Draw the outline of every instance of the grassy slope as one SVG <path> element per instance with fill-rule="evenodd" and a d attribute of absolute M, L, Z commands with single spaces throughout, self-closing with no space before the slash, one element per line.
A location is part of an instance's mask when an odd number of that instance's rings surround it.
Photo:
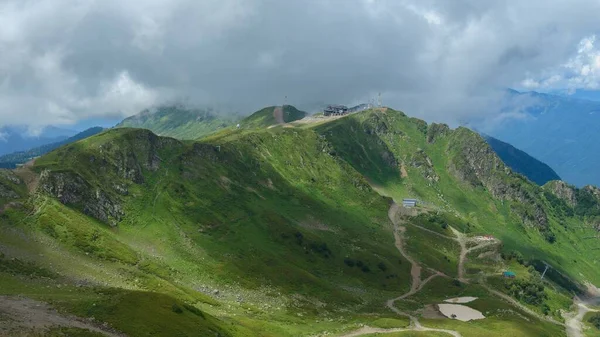
<path fill-rule="evenodd" d="M 249 309 L 259 315 L 275 315 L 272 308 L 258 307 L 270 303 L 307 315 L 318 315 L 350 306 L 355 310 L 370 310 L 388 295 L 409 289 L 408 267 L 394 247 L 386 213 L 388 201 L 373 192 L 359 174 L 346 174 L 349 169 L 344 163 L 320 151 L 324 143 L 313 132 L 281 129 L 256 133 L 220 144 L 219 151 L 215 146 L 169 141 L 165 150 L 159 150 L 161 168 L 155 172 L 144 171 L 144 184 L 134 184 L 119 177 L 118 159 L 133 149 L 141 163 L 147 161 L 144 141 L 149 135 L 145 132 L 129 129 L 116 129 L 61 149 L 39 160 L 35 169 L 39 171 L 68 172 L 84 177 L 93 188 L 105 189 L 106 195 L 115 195 L 110 186 L 118 183 L 129 184 L 129 196 L 124 198 L 128 214 L 116 231 L 53 200 L 41 196 L 31 202 L 38 211 L 36 216 L 27 219 L 28 227 L 39 237 L 67 248 L 69 254 L 84 254 L 105 262 L 106 271 L 115 276 L 109 280 L 113 285 L 162 293 L 196 302 L 210 302 L 191 289 L 207 286 L 211 288 L 251 289 L 267 296 L 247 299 Z M 101 282 L 106 281 L 101 272 L 91 273 L 83 266 L 61 268 L 70 268 L 69 273 Z M 369 271 L 349 267 L 343 262 L 346 257 L 362 261 Z M 314 307 L 314 300 L 326 303 L 324 308 Z M 266 156 L 272 157 L 269 162 L 261 161 Z M 287 294 L 282 301 L 279 292 Z"/>
<path fill-rule="evenodd" d="M 128 118 L 122 121 L 117 127 L 128 127 L 149 129 L 158 135 L 172 137 L 180 139 L 196 139 L 232 125 L 236 122 L 234 117 L 223 117 L 211 114 L 210 112 L 187 108 L 180 106 L 163 106 L 152 112 L 146 110 L 139 114 Z"/>
<path fill-rule="evenodd" d="M 374 322 L 364 314 L 373 312 L 383 319 L 391 318 L 380 303 L 409 289 L 409 265 L 395 249 L 387 211 L 389 200 L 376 194 L 366 180 L 394 199 L 415 195 L 440 211 L 444 221 L 463 232 L 495 234 L 504 241 L 506 250 L 518 249 L 528 257 L 544 258 L 576 279 L 597 282 L 600 277 L 594 267 L 596 255 L 578 253 L 577 242 L 582 234 L 569 228 L 578 222 L 577 218 L 560 217 L 541 199 L 549 211 L 550 226 L 558 238 L 555 244 L 548 243 L 537 229 L 523 225 L 511 209 L 512 202 L 495 199 L 481 186 L 474 187 L 456 178 L 448 168 L 458 145 L 471 141 L 471 134 L 463 130 L 443 132 L 428 143 L 428 125 L 390 110 L 356 114 L 314 127 L 226 131 L 198 143 L 159 138 L 145 131 L 118 128 L 54 151 L 36 162 L 35 170 L 74 174 L 123 205 L 126 215 L 116 228 L 80 213 L 83 204 L 64 205 L 42 194 L 28 200 L 25 209 L 9 209 L 2 217 L 2 242 L 7 254 L 45 266 L 52 262 L 53 272 L 69 276 L 42 278 L 18 270 L 0 277 L 4 293 L 19 293 L 52 301 L 65 310 L 85 316 L 92 302 L 98 305 L 95 313 L 120 330 L 131 331 L 127 324 L 152 319 L 154 331 L 166 332 L 166 322 L 179 317 L 195 320 L 195 325 L 180 324 L 182 334 L 198 326 L 225 334 L 274 336 L 306 334 L 335 330 L 359 322 Z M 456 245 L 451 241 L 434 239 L 411 226 L 408 241 L 411 253 L 452 276 L 456 262 Z M 83 288 L 86 295 L 76 300 L 61 292 L 50 294 L 43 288 L 75 281 L 101 285 Z M 530 331 L 525 320 L 500 320 L 484 324 L 484 328 L 500 332 L 505 328 L 523 332 Z M 150 317 L 166 314 L 173 304 L 195 306 L 204 314 L 199 315 L 189 310 L 164 320 Z M 114 303 L 129 307 L 146 306 L 147 313 L 115 314 Z M 124 167 L 129 163 L 139 168 L 143 178 L 132 179 Z M 418 218 L 416 223 L 441 232 L 434 221 Z M 524 179 L 510 177 L 530 191 L 538 191 Z M 127 195 L 117 194 L 114 185 L 127 186 Z M 153 305 L 144 303 L 146 296 L 158 296 Z M 555 332 L 554 328 L 540 323 L 540 331 Z M 440 249 L 422 253 L 428 243 Z M 498 311 L 504 304 L 498 301 L 489 305 Z M 564 304 L 557 300 L 550 303 L 553 310 Z M 436 297 L 425 292 L 423 302 Z M 148 164 L 158 157 L 158 167 Z M 577 263 L 565 263 L 576 255 Z M 402 178 L 402 167 L 408 176 Z"/>
<path fill-rule="evenodd" d="M 271 107 L 267 107 L 257 111 L 243 120 L 240 124 L 245 128 L 258 128 L 267 127 L 276 124 L 277 122 L 273 114 L 276 107 L 272 105 Z M 283 105 L 283 119 L 285 123 L 289 123 L 303 118 L 306 116 L 306 112 L 301 111 L 290 105 Z"/>

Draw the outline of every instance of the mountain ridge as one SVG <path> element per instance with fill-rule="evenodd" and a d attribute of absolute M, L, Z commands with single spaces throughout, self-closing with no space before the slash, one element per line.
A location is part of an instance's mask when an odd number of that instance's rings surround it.
<path fill-rule="evenodd" d="M 336 118 L 319 117 L 268 127 L 229 128 L 197 141 L 181 141 L 138 129 L 118 128 L 66 145 L 38 159 L 9 180 L 0 175 L 1 185 L 14 192 L 9 200 L 0 198 L 3 253 L 43 267 L 101 287 L 80 286 L 77 300 L 43 293 L 68 312 L 86 317 L 91 312 L 118 330 L 133 335 L 143 335 L 152 329 L 165 335 L 176 321 L 179 335 L 195 331 L 180 321 L 187 317 L 207 331 L 227 336 L 345 334 L 363 325 L 411 329 L 410 321 L 387 310 L 384 303 L 410 291 L 415 284 L 411 271 L 417 267 L 430 276 L 411 296 L 413 301 L 393 300 L 392 307 L 413 317 L 425 307 L 450 296 L 474 295 L 484 301 L 473 304 L 489 317 L 475 324 L 464 325 L 454 320 L 432 320 L 420 317 L 426 327 L 447 329 L 465 336 L 480 334 L 503 336 L 509 328 L 515 336 L 559 335 L 565 331 L 552 321 L 563 320 L 559 312 L 570 310 L 572 291 L 582 292 L 584 282 L 600 282 L 600 275 L 593 266 L 597 252 L 580 253 L 577 243 L 594 229 L 578 227 L 593 214 L 579 214 L 550 187 L 539 187 L 508 168 L 480 135 L 465 128 L 451 129 L 441 124 L 429 124 L 391 109 L 375 109 Z M 75 289 L 69 282 L 39 279 L 0 258 L 0 266 L 9 266 L 18 277 L 0 272 L 0 282 L 35 299 L 39 287 L 64 282 L 66 290 Z M 130 309 L 146 294 L 162 294 L 161 305 L 149 303 L 126 320 L 121 314 L 109 314 L 116 304 Z M 455 232 L 472 240 L 491 234 L 501 245 L 488 245 L 469 257 Z M 37 190 L 29 197 L 24 190 L 24 172 L 39 177 Z M 561 273 L 547 273 L 545 283 L 539 283 L 538 261 L 544 260 Z M 391 207 L 407 196 L 419 199 L 420 204 L 415 210 Z M 504 280 L 500 271 L 510 269 L 519 272 L 516 281 Z M 491 287 L 519 305 L 508 304 L 484 287 Z M 523 297 L 521 289 L 541 289 Z M 45 243 L 33 245 L 30 237 Z M 566 283 L 558 275 L 569 275 Z"/>
<path fill-rule="evenodd" d="M 561 180 L 557 173 L 549 166 L 524 152 L 507 143 L 487 135 L 483 135 L 487 142 L 503 161 L 516 172 L 520 173 L 527 177 L 532 181 L 541 186 L 552 180 Z"/>

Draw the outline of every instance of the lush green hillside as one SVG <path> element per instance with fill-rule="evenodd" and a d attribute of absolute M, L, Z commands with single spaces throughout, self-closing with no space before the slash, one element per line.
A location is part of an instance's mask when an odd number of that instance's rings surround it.
<path fill-rule="evenodd" d="M 0 157 L 0 167 L 5 168 L 14 168 L 18 165 L 23 164 L 34 158 L 45 154 L 64 145 L 69 144 L 102 132 L 104 129 L 100 127 L 94 127 L 83 131 L 73 136 L 61 141 L 33 148 L 26 151 L 17 152 L 1 156 Z"/>
<path fill-rule="evenodd" d="M 567 203 L 557 189 L 539 187 L 510 170 L 479 135 L 465 128 L 454 130 L 439 124 L 430 125 L 390 109 L 378 109 L 312 123 L 294 122 L 283 127 L 264 128 L 263 122 L 227 129 L 201 141 L 183 141 L 158 136 L 144 129 L 117 128 L 60 148 L 38 159 L 33 166 L 0 174 L 0 314 L 6 294 L 51 304 L 62 314 L 94 319 L 78 329 L 98 329 L 105 335 L 115 330 L 134 336 L 156 335 L 291 336 L 326 334 L 339 336 L 368 324 L 364 335 L 384 329 L 415 328 L 416 321 L 440 335 L 488 336 L 564 336 L 561 312 L 570 310 L 572 292 L 581 293 L 585 282 L 600 283 L 600 271 L 595 267 L 600 251 L 590 251 L 581 239 L 597 232 L 586 225 L 594 214 L 583 213 L 577 205 L 599 204 L 585 192 L 579 197 L 580 203 Z M 430 318 L 440 300 L 456 296 L 478 296 L 472 307 L 483 312 L 487 318 L 472 322 Z M 420 208 L 405 209 L 393 203 L 409 196 L 420 199 Z M 515 280 L 501 279 L 501 272 L 508 269 L 518 272 Z M 542 282 L 538 280 L 546 262 L 553 267 Z M 476 236 L 485 234 L 495 235 L 489 243 Z"/>
<path fill-rule="evenodd" d="M 128 127 L 148 129 L 157 134 L 163 136 L 173 137 L 179 139 L 196 139 L 232 125 L 236 121 L 236 117 L 231 116 L 227 117 L 217 115 L 207 110 L 202 110 L 190 108 L 180 105 L 175 105 L 171 106 L 161 106 L 157 108 L 145 110 L 138 114 L 124 120 L 116 127 Z"/>
<path fill-rule="evenodd" d="M 277 107 L 273 106 L 264 108 L 254 113 L 243 120 L 240 125 L 246 128 L 256 128 L 267 127 L 273 125 L 292 122 L 303 118 L 306 116 L 306 112 L 301 111 L 290 105 L 285 105 L 282 107 Z"/>
<path fill-rule="evenodd" d="M 484 136 L 487 142 L 498 155 L 512 170 L 525 176 L 533 182 L 541 186 L 552 180 L 562 180 L 555 171 L 546 164 L 532 157 L 526 153 L 516 148 L 509 144 L 489 136 Z"/>

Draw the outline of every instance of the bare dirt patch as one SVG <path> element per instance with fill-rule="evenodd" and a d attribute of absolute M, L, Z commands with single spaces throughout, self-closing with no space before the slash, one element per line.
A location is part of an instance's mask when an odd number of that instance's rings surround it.
<path fill-rule="evenodd" d="M 0 336 L 29 336 L 43 334 L 48 331 L 51 327 L 69 327 L 89 330 L 95 332 L 108 336 L 120 337 L 124 335 L 115 331 L 106 325 L 98 326 L 75 316 L 65 315 L 58 312 L 47 304 L 27 298 L 20 297 L 0 296 Z"/>
<path fill-rule="evenodd" d="M 273 116 L 277 123 L 278 124 L 283 124 L 285 123 L 283 113 L 284 113 L 282 107 L 276 107 L 273 112 Z"/>
<path fill-rule="evenodd" d="M 438 309 L 435 305 L 431 304 L 425 306 L 422 312 L 422 317 L 426 319 L 447 319 Z"/>
<path fill-rule="evenodd" d="M 402 178 L 407 178 L 408 176 L 408 174 L 405 166 L 403 162 L 400 166 L 401 179 Z"/>
<path fill-rule="evenodd" d="M 39 175 L 31 169 L 35 163 L 35 159 L 34 159 L 21 166 L 14 170 L 14 172 L 18 177 L 22 179 L 25 184 L 27 185 L 29 193 L 33 193 L 36 189 L 38 185 L 39 181 Z"/>
<path fill-rule="evenodd" d="M 485 317 L 481 312 L 470 307 L 458 304 L 438 304 L 437 306 L 440 312 L 445 316 L 449 318 L 456 319 L 465 322 L 469 321 L 474 320 L 484 319 Z"/>

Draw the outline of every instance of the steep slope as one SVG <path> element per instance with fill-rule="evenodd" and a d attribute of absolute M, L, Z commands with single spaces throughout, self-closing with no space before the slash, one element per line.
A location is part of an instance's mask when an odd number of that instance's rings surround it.
<path fill-rule="evenodd" d="M 426 329 L 464 336 L 561 336 L 561 312 L 570 310 L 572 292 L 582 292 L 584 282 L 600 283 L 600 272 L 594 265 L 600 254 L 581 245 L 582 238 L 596 232 L 591 228 L 580 228 L 591 216 L 578 214 L 552 190 L 538 186 L 510 170 L 479 135 L 465 128 L 453 130 L 442 124 L 428 124 L 391 109 L 378 109 L 313 123 L 291 123 L 285 128 L 242 128 L 190 143 L 158 136 L 147 130 L 124 128 L 113 129 L 57 149 L 16 172 L 6 171 L 4 200 L 20 200 L 20 207 L 7 207 L 0 217 L 0 296 L 16 294 L 50 303 L 71 316 L 100 318 L 110 328 L 132 335 L 189 335 L 200 334 L 246 336 L 292 336 L 346 333 L 366 324 L 383 330 L 390 328 Z M 486 314 L 486 319 L 471 324 L 452 320 L 432 320 L 427 312 L 445 298 L 466 295 L 480 298 L 472 306 Z M 393 201 L 407 197 L 418 197 L 420 206 L 411 210 L 400 207 Z M 517 270 L 517 280 L 502 280 L 501 270 Z M 538 280 L 545 262 L 552 266 L 543 283 Z M 496 237 L 488 242 L 480 236 L 485 234 Z"/>
<path fill-rule="evenodd" d="M 45 154 L 64 145 L 69 144 L 102 132 L 104 129 L 100 127 L 94 127 L 83 131 L 73 136 L 61 141 L 33 148 L 26 151 L 22 151 L 0 156 L 0 167 L 7 168 L 15 168 L 18 164 L 23 164 L 34 158 Z"/>
<path fill-rule="evenodd" d="M 552 167 L 565 181 L 578 186 L 591 185 L 600 185 L 600 174 L 597 168 L 600 163 L 596 154 L 600 149 L 600 139 L 596 130 L 600 124 L 600 102 L 552 95 L 533 92 L 523 93 L 513 92 L 512 99 L 522 105 L 526 106 L 523 112 L 523 118 L 507 121 L 501 124 L 496 128 L 485 132 L 496 138 L 500 139 L 513 145 Z"/>
<path fill-rule="evenodd" d="M 532 157 L 526 153 L 516 148 L 509 144 L 489 136 L 484 136 L 486 141 L 503 161 L 508 166 L 514 171 L 523 175 L 533 182 L 541 186 L 552 180 L 562 180 L 555 171 L 546 164 Z"/>
<path fill-rule="evenodd" d="M 173 137 L 179 139 L 197 139 L 201 137 L 234 124 L 236 118 L 220 116 L 208 110 L 202 110 L 190 108 L 180 105 L 175 105 L 171 106 L 163 106 L 153 109 L 147 109 L 134 116 L 127 118 L 115 127 L 125 127 L 142 128 L 150 130 L 159 135 L 164 136 Z"/>
<path fill-rule="evenodd" d="M 277 107 L 273 106 L 264 108 L 254 113 L 243 120 L 240 124 L 246 128 L 260 128 L 278 124 L 289 123 L 303 118 L 306 116 L 306 112 L 301 111 L 290 105 L 285 105 L 282 107 Z"/>

